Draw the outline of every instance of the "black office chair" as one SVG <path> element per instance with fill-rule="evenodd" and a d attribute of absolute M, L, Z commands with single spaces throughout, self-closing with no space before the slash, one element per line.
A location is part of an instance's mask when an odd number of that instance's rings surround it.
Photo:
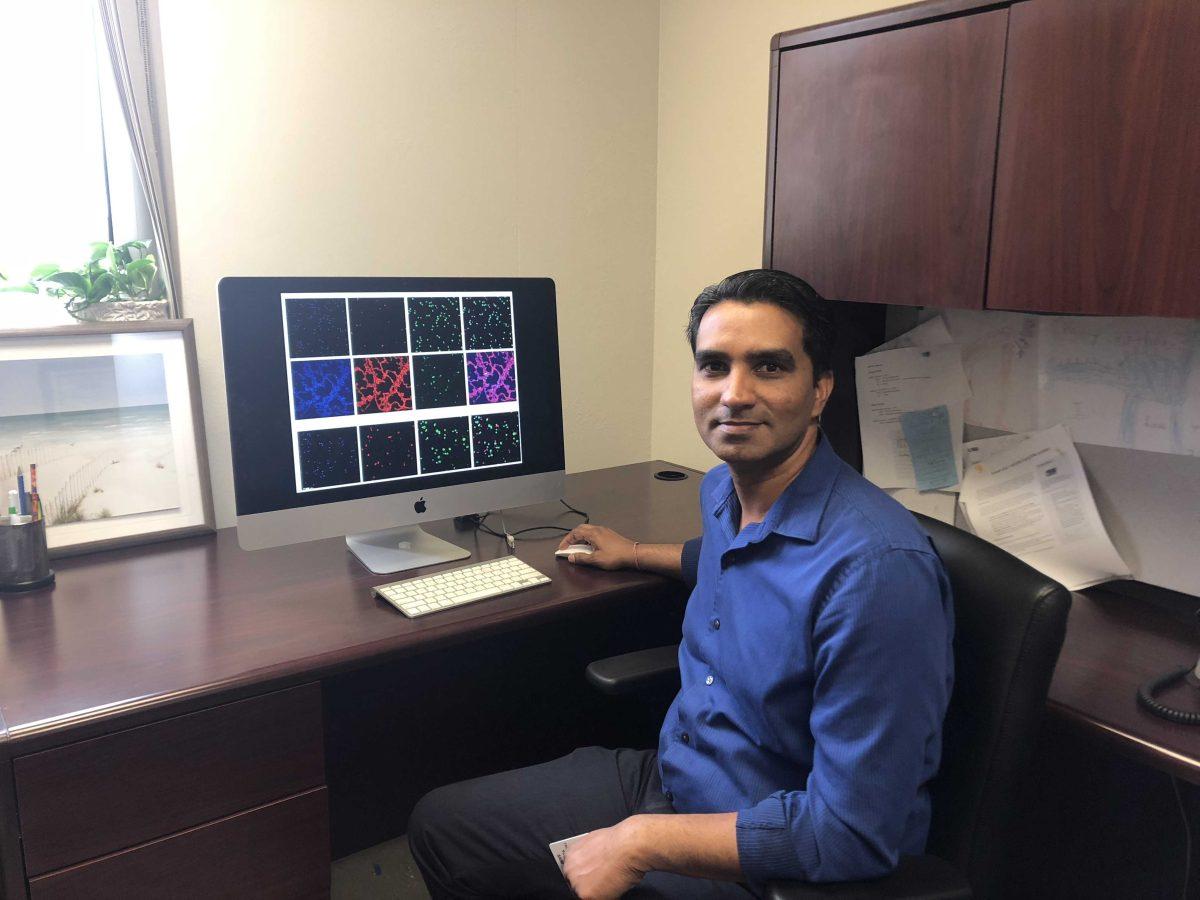
<path fill-rule="evenodd" d="M 767 900 L 811 900 L 836 897 L 840 900 L 989 898 L 1000 895 L 1007 836 L 1023 776 L 1042 720 L 1049 685 L 1065 632 L 1071 597 L 1066 589 L 1004 551 L 966 532 L 918 514 L 946 568 L 953 587 L 956 622 L 954 645 L 955 683 L 944 727 L 942 766 L 932 785 L 932 818 L 927 855 L 902 858 L 894 873 L 873 881 L 822 884 L 791 882 L 770 884 Z M 594 662 L 586 669 L 589 682 L 608 694 L 622 694 L 677 677 L 677 647 L 660 647 Z"/>

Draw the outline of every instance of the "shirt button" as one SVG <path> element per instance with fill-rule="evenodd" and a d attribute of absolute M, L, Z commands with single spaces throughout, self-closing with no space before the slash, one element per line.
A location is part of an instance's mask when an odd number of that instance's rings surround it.
<path fill-rule="evenodd" d="M 688 744 L 690 741 L 690 737 L 688 733 L 685 732 L 681 734 L 681 740 L 684 744 Z"/>
<path fill-rule="evenodd" d="M 714 677 L 711 674 L 706 677 L 705 682 L 706 685 L 712 685 L 714 681 Z"/>
<path fill-rule="evenodd" d="M 669 802 L 673 802 L 674 797 L 672 791 L 666 791 L 664 795 Z"/>
<path fill-rule="evenodd" d="M 719 618 L 715 618 L 712 622 L 712 630 L 720 630 L 721 624 Z"/>

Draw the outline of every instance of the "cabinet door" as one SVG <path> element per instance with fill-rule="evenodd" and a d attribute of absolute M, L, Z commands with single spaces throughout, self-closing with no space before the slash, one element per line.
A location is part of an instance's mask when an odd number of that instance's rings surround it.
<path fill-rule="evenodd" d="M 981 309 L 983 303 L 989 221 L 1008 10 L 1002 9 L 780 51 L 776 104 L 773 206 L 769 207 L 770 264 L 803 277 L 824 295 L 834 299 Z"/>
<path fill-rule="evenodd" d="M 995 202 L 993 243 L 987 305 L 994 308 L 1116 315 L 1200 316 L 1200 37 L 1200 3 L 1195 0 L 1038 0 L 1012 6 Z"/>

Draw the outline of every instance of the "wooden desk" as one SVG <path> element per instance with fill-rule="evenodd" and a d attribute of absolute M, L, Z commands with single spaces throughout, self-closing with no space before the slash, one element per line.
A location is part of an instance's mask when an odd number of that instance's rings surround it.
<path fill-rule="evenodd" d="M 367 573 L 336 539 L 249 553 L 239 550 L 232 529 L 215 535 L 59 561 L 54 589 L 0 600 L 0 860 L 5 900 L 26 896 L 27 878 L 34 900 L 83 892 L 101 876 L 110 896 L 132 896 L 130 884 L 145 888 L 147 872 L 171 873 L 154 887 L 175 897 L 204 895 L 217 871 L 253 885 L 321 896 L 328 891 L 328 824 L 319 682 L 389 661 L 574 615 L 623 597 L 667 591 L 668 581 L 636 571 L 606 573 L 556 562 L 553 541 L 519 544 L 519 556 L 554 579 L 548 586 L 411 621 L 370 595 L 370 587 L 392 579 Z M 1155 719 L 1135 706 L 1134 690 L 1148 676 L 1196 658 L 1195 628 L 1148 603 L 1099 591 L 1076 599 L 1049 702 L 1051 716 L 1150 764 L 1200 784 L 1200 732 Z M 650 476 L 665 463 L 655 462 L 571 475 L 565 498 L 599 522 L 646 541 L 678 542 L 698 534 L 697 477 L 666 483 Z M 502 553 L 501 541 L 440 522 L 427 528 L 487 559 Z M 508 514 L 509 528 L 553 521 L 572 525 L 577 519 L 552 503 Z M 250 861 L 237 848 L 256 845 Z"/>
<path fill-rule="evenodd" d="M 1195 617 L 1200 600 L 1130 584 L 1127 589 L 1119 583 L 1074 595 L 1064 646 L 1050 687 L 1048 707 L 1058 724 L 1111 746 L 1116 752 L 1200 786 L 1200 728 L 1173 723 L 1148 713 L 1137 705 L 1135 697 L 1139 685 L 1185 665 L 1194 665 L 1200 650 L 1200 636 Z M 1168 705 L 1200 713 L 1200 692 L 1183 683 L 1160 697 Z M 1151 599 L 1158 592 L 1164 597 Z"/>
<path fill-rule="evenodd" d="M 289 867 L 314 880 L 316 897 L 328 891 L 328 825 L 322 772 L 320 678 L 579 612 L 629 594 L 660 592 L 669 586 L 664 579 L 637 571 L 609 573 L 566 565 L 552 557 L 557 541 L 519 542 L 517 555 L 554 579 L 546 586 L 415 620 L 407 619 L 373 596 L 370 587 L 395 578 L 370 574 L 347 553 L 343 540 L 321 541 L 250 553 L 239 549 L 232 528 L 215 535 L 58 561 L 55 588 L 0 600 L 0 854 L 6 898 L 24 897 L 28 876 L 33 900 L 81 892 L 100 897 L 89 878 L 103 876 L 107 896 L 118 896 L 149 869 L 191 859 L 193 868 L 158 886 L 174 897 L 211 894 L 215 873 L 232 873 L 248 832 L 268 836 L 282 822 L 306 826 L 289 853 L 280 845 L 274 875 L 286 886 Z M 651 478 L 664 463 L 648 463 L 569 476 L 565 499 L 599 521 L 648 541 L 682 541 L 698 533 L 697 477 L 674 483 Z M 503 541 L 440 522 L 426 528 L 471 550 L 477 560 L 502 555 Z M 572 526 L 579 520 L 556 503 L 508 513 L 509 529 L 550 522 Z M 251 853 L 259 880 L 271 852 L 260 846 Z M 310 864 L 324 856 L 323 873 Z"/>

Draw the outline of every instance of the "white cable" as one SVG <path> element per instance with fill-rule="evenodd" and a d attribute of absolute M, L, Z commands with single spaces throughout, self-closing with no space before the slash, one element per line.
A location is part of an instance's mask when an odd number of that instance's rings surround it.
<path fill-rule="evenodd" d="M 509 554 L 514 554 L 515 550 L 516 538 L 507 530 L 503 510 L 499 511 L 501 523 L 501 529 L 504 535 Z"/>

